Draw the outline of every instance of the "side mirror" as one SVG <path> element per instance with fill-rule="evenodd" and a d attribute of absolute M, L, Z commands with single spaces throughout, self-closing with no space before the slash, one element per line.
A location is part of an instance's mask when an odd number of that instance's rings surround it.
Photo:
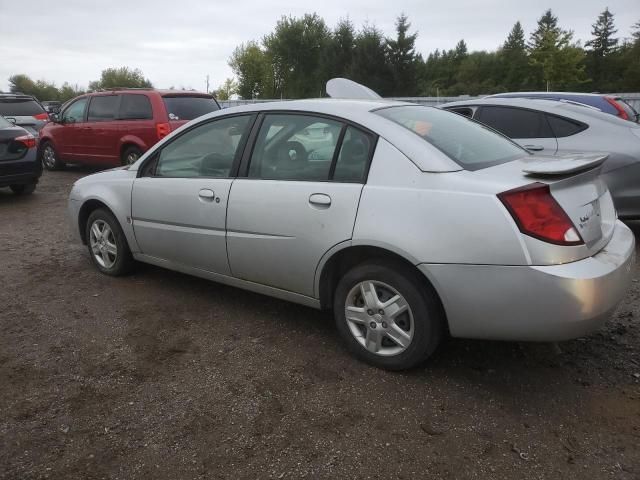
<path fill-rule="evenodd" d="M 50 120 L 55 123 L 61 123 L 61 120 L 58 114 L 59 113 L 50 113 L 49 116 Z"/>

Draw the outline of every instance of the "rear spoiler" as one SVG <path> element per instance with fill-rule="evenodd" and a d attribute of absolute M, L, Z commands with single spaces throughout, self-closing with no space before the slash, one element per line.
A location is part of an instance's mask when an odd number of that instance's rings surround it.
<path fill-rule="evenodd" d="M 576 153 L 556 156 L 543 157 L 539 156 L 534 157 L 530 160 L 527 160 L 525 166 L 522 170 L 525 174 L 544 175 L 565 175 L 595 168 L 601 166 L 604 161 L 608 158 L 609 154 L 586 154 Z"/>

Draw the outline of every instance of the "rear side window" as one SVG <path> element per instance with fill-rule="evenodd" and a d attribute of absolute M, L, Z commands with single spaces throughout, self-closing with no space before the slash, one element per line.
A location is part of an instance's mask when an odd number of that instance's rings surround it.
<path fill-rule="evenodd" d="M 191 120 L 211 112 L 219 110 L 219 106 L 212 97 L 193 97 L 181 95 L 173 97 L 163 97 L 164 102 L 169 120 Z"/>
<path fill-rule="evenodd" d="M 118 119 L 133 119 L 148 120 L 153 118 L 152 107 L 147 95 L 135 94 L 122 94 L 121 99 Z"/>
<path fill-rule="evenodd" d="M 365 179 L 368 163 L 373 142 L 372 137 L 368 134 L 349 125 L 346 130 L 340 151 L 337 160 L 334 173 L 332 179 L 338 182 L 344 182 L 363 183 Z"/>
<path fill-rule="evenodd" d="M 575 134 L 584 130 L 588 127 L 581 123 L 570 120 L 565 118 L 552 115 L 547 115 L 547 119 L 552 130 L 554 135 L 559 138 L 562 137 L 567 137 Z"/>
<path fill-rule="evenodd" d="M 89 105 L 88 116 L 87 120 L 90 122 L 112 120 L 115 118 L 118 99 L 116 95 L 104 95 L 102 96 L 96 96 L 92 98 Z"/>
<path fill-rule="evenodd" d="M 36 101 L 28 99 L 0 99 L 0 115 L 9 116 L 33 116 L 45 113 L 44 109 Z"/>
<path fill-rule="evenodd" d="M 543 113 L 517 108 L 489 106 L 481 108 L 478 120 L 511 138 L 519 139 L 532 138 L 551 138 L 554 136 Z"/>
<path fill-rule="evenodd" d="M 440 150 L 459 165 L 468 170 L 476 170 L 508 162 L 521 157 L 529 155 L 527 151 L 483 125 L 457 114 L 431 107 L 413 106 L 400 106 L 380 109 L 374 112 L 406 128 Z"/>
<path fill-rule="evenodd" d="M 448 110 L 461 115 L 469 118 L 473 117 L 473 111 L 471 108 L 465 107 L 458 107 L 454 108 L 446 109 Z"/>

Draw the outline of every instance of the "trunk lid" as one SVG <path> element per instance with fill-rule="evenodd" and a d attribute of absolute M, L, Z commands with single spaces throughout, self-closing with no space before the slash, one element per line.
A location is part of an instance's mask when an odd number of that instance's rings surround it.
<path fill-rule="evenodd" d="M 488 168 L 476 173 L 489 175 L 501 185 L 509 185 L 508 189 L 521 187 L 535 183 L 547 185 L 552 196 L 569 218 L 585 245 L 567 246 L 546 243 L 523 234 L 533 264 L 552 264 L 578 260 L 593 255 L 606 245 L 612 235 L 617 215 L 607 186 L 600 177 L 601 167 L 609 155 L 580 153 L 554 156 L 530 156 L 494 167 Z"/>

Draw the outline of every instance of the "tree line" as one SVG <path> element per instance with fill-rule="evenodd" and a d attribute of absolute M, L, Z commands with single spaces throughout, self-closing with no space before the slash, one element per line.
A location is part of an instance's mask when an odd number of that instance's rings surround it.
<path fill-rule="evenodd" d="M 332 77 L 345 77 L 364 84 L 384 96 L 446 96 L 487 94 L 509 91 L 546 90 L 597 91 L 640 91 L 640 22 L 635 24 L 630 38 L 617 38 L 613 14 L 607 7 L 598 17 L 592 27 L 592 36 L 583 46 L 575 40 L 573 32 L 560 26 L 557 16 L 549 9 L 538 20 L 536 29 L 527 38 L 520 22 L 516 22 L 502 45 L 494 51 L 469 51 L 463 39 L 453 49 L 433 51 L 425 59 L 415 48 L 418 32 L 412 32 L 408 17 L 404 14 L 397 17 L 395 37 L 388 38 L 373 24 L 364 24 L 358 31 L 348 19 L 339 21 L 334 29 L 329 29 L 323 19 L 316 14 L 307 14 L 302 17 L 281 17 L 274 30 L 260 41 L 251 41 L 238 46 L 228 62 L 237 78 L 237 93 L 244 98 L 293 98 L 316 97 L 322 95 L 325 82 Z"/>
<path fill-rule="evenodd" d="M 350 20 L 344 18 L 332 29 L 315 13 L 297 17 L 285 16 L 278 21 L 273 31 L 259 41 L 253 40 L 238 46 L 228 61 L 236 77 L 225 81 L 214 93 L 223 101 L 236 93 L 243 98 L 301 98 L 322 96 L 327 79 L 345 77 L 366 85 L 384 96 L 447 96 L 488 94 L 508 91 L 553 90 L 616 92 L 640 91 L 640 21 L 633 26 L 630 37 L 618 37 L 613 14 L 607 7 L 593 23 L 590 39 L 582 46 L 571 31 L 561 27 L 557 16 L 549 8 L 538 20 L 535 30 L 527 37 L 519 21 L 515 23 L 503 44 L 494 51 L 469 51 L 463 38 L 453 49 L 430 52 L 425 59 L 414 47 L 419 33 L 412 30 L 408 17 L 403 14 L 397 18 L 394 37 L 387 37 L 374 24 L 365 23 L 358 31 Z M 9 77 L 10 91 L 33 95 L 41 100 L 69 100 L 85 91 L 66 82 L 59 87 L 44 80 L 35 81 L 22 73 Z M 100 79 L 89 84 L 89 91 L 119 87 L 153 87 L 151 81 L 138 69 L 122 67 L 103 69 Z"/>

